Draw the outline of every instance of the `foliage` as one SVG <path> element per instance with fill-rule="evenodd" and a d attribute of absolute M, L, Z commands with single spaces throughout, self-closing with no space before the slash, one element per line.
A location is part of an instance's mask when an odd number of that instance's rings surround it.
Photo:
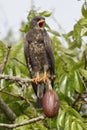
<path fill-rule="evenodd" d="M 67 34 L 62 34 L 62 35 L 58 32 L 51 29 L 47 23 L 46 25 L 46 29 L 51 33 L 52 45 L 54 50 L 55 60 L 55 72 L 56 78 L 54 88 L 55 92 L 58 94 L 60 101 L 60 109 L 58 115 L 54 118 L 50 119 L 46 117 L 44 121 L 40 121 L 33 124 L 22 126 L 18 128 L 12 129 L 15 130 L 46 130 L 86 130 L 87 128 L 87 118 L 85 118 L 85 116 L 87 117 L 87 113 L 83 112 L 82 109 L 83 104 L 87 103 L 84 97 L 84 99 L 81 97 L 86 94 L 87 88 L 87 63 L 86 59 L 87 55 L 87 43 L 85 42 L 84 41 L 87 35 L 87 11 L 84 7 L 84 4 L 82 7 L 82 18 L 80 18 L 74 26 L 72 31 Z M 24 100 L 20 100 L 20 98 L 16 98 L 9 95 L 3 94 L 5 93 L 0 93 L 1 96 L 14 112 L 16 113 L 17 117 L 15 123 L 18 123 L 23 122 L 39 115 L 43 114 L 43 111 L 39 110 L 36 109 L 36 103 L 27 104 Z M 24 77 L 29 77 L 29 74 L 26 66 L 25 66 L 19 62 L 20 61 L 26 65 L 25 60 L 23 52 L 23 41 L 21 38 L 16 44 L 12 46 L 8 61 L 5 68 L 4 74 L 15 75 L 15 76 Z M 1 79 L 1 89 L 2 89 L 7 92 L 11 93 L 15 95 L 21 95 L 22 93 L 21 86 L 23 86 L 23 84 L 18 84 L 11 81 L 7 81 L 3 79 L 2 81 Z M 31 19 L 36 15 L 42 15 L 40 16 L 50 17 L 52 13 L 47 11 L 45 11 L 38 13 L 34 10 L 31 10 L 27 18 L 28 19 L 28 23 L 20 29 L 23 33 L 28 31 Z M 33 90 L 30 84 L 28 85 L 24 85 L 26 86 L 25 97 L 33 101 L 35 100 Z M 1 40 L 0 42 L 0 66 L 3 62 L 3 60 L 5 55 L 6 49 L 5 45 Z M 9 122 L 6 118 L 2 112 L 0 112 L 0 122 L 9 123 Z M 61 42 L 63 38 L 65 43 Z M 64 46 L 66 42 L 67 46 Z M 19 61 L 17 61 L 18 58 Z"/>

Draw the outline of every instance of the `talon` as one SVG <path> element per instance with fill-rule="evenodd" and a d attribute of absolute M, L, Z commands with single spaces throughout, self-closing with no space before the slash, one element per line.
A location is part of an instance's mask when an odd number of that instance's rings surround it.
<path fill-rule="evenodd" d="M 36 77 L 32 79 L 32 82 L 35 82 L 37 85 L 41 80 L 41 79 L 39 75 L 38 73 Z"/>
<path fill-rule="evenodd" d="M 54 80 L 56 77 L 56 75 L 53 75 L 49 77 L 50 79 Z"/>
<path fill-rule="evenodd" d="M 43 81 L 45 84 L 48 77 L 47 73 L 45 71 L 44 75 L 41 80 L 43 80 Z"/>

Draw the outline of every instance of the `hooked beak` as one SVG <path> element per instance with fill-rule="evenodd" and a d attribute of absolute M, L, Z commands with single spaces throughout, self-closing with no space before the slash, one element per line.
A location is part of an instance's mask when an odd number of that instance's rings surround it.
<path fill-rule="evenodd" d="M 39 27 L 42 31 L 44 28 L 45 20 L 42 19 L 37 22 L 39 26 Z"/>

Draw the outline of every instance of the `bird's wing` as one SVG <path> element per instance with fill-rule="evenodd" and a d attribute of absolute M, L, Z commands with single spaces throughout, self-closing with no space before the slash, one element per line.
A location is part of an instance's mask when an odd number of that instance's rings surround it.
<path fill-rule="evenodd" d="M 30 60 L 29 56 L 30 58 L 29 53 L 29 44 L 27 40 L 25 38 L 24 48 L 24 52 L 27 63 L 27 65 L 30 72 L 31 69 Z"/>
<path fill-rule="evenodd" d="M 24 47 L 24 53 L 26 60 L 27 66 L 30 73 L 31 79 L 32 77 L 33 73 L 32 75 L 33 72 L 31 66 L 30 56 L 29 47 L 29 42 L 26 38 L 25 40 Z M 32 84 L 34 90 L 37 96 L 37 87 L 36 83 L 31 82 L 33 83 Z"/>
<path fill-rule="evenodd" d="M 48 58 L 49 63 L 50 65 L 51 73 L 54 74 L 54 57 L 51 43 L 51 40 L 49 36 L 45 30 L 44 37 L 44 39 L 45 47 Z"/>

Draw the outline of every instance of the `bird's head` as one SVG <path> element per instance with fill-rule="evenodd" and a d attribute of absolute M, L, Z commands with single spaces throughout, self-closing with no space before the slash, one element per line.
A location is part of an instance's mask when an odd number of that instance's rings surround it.
<path fill-rule="evenodd" d="M 41 16 L 37 16 L 33 18 L 30 25 L 30 28 L 33 28 L 39 30 L 44 30 L 45 22 L 45 18 Z"/>

